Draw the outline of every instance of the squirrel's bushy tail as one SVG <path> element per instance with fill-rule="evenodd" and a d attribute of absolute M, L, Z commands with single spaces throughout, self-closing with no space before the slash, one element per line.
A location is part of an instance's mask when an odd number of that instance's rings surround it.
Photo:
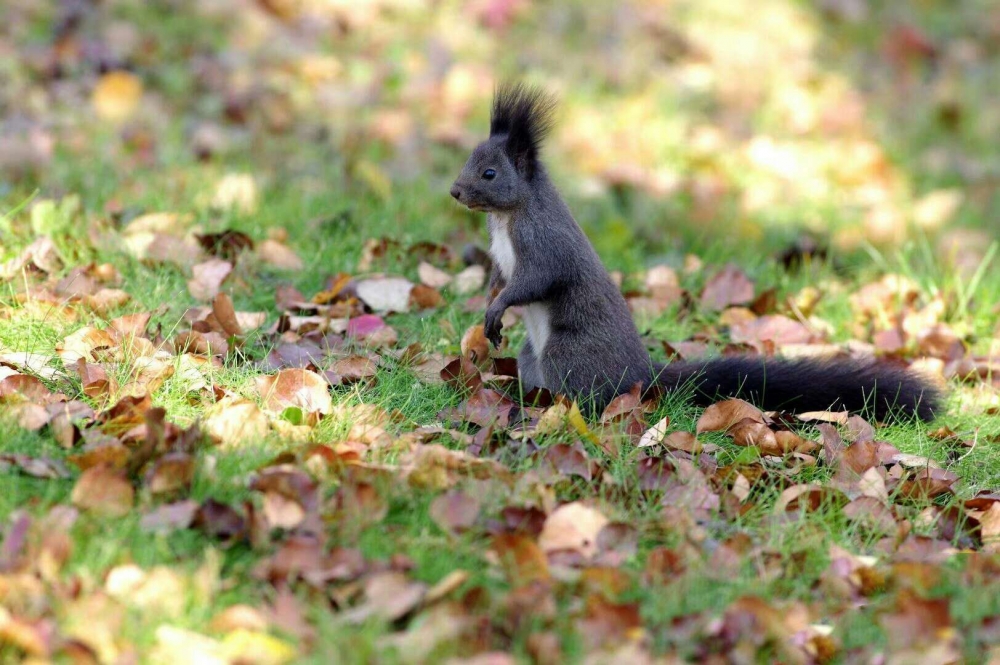
<path fill-rule="evenodd" d="M 780 359 L 751 356 L 736 356 L 700 361 L 677 362 L 657 366 L 658 383 L 669 390 L 693 388 L 698 403 L 706 404 L 728 397 L 740 397 L 766 410 L 782 410 L 796 412 L 831 410 L 873 415 L 878 421 L 901 415 L 931 420 L 940 405 L 940 393 L 932 383 L 905 369 L 875 360 L 837 359 Z"/>

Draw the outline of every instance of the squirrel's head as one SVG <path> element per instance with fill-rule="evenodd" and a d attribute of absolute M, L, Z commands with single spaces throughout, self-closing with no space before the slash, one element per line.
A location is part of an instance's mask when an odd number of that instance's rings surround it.
<path fill-rule="evenodd" d="M 541 144 L 550 129 L 554 100 L 541 90 L 518 83 L 507 83 L 499 85 L 493 100 L 489 138 L 476 147 L 451 189 L 451 195 L 470 209 L 488 211 L 508 211 L 519 207 L 532 195 L 534 182 L 543 172 L 539 156 Z"/>

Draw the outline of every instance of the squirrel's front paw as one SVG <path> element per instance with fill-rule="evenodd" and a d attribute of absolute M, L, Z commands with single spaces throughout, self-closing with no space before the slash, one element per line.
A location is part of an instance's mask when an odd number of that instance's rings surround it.
<path fill-rule="evenodd" d="M 502 328 L 502 320 L 503 311 L 498 308 L 491 307 L 486 312 L 484 324 L 484 336 L 492 343 L 495 348 L 499 348 L 502 342 L 501 330 Z"/>

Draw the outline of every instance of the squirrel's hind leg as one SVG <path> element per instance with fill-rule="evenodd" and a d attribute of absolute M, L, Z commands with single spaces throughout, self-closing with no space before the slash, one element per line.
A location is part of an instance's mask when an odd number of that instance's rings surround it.
<path fill-rule="evenodd" d="M 599 415 L 610 401 L 619 394 L 626 392 L 637 382 L 647 386 L 651 384 L 651 369 L 647 358 L 636 357 L 630 365 L 622 349 L 608 348 L 587 344 L 589 340 L 560 335 L 551 335 L 540 363 L 542 374 L 547 378 L 546 385 L 551 391 L 563 393 L 578 401 L 580 407 L 587 415 Z"/>
<path fill-rule="evenodd" d="M 526 393 L 534 388 L 542 388 L 546 387 L 539 361 L 534 352 L 530 339 L 526 340 L 518 357 L 518 372 L 522 385 L 522 389 Z"/>

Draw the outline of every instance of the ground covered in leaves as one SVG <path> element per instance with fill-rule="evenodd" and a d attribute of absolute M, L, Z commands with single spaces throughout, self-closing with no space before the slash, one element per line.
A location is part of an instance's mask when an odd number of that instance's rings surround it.
<path fill-rule="evenodd" d="M 560 11 L 517 0 L 444 3 L 215 2 L 12 2 L 0 36 L 0 197 L 0 413 L 5 435 L 0 442 L 0 647 L 4 658 L 98 662 L 913 662 L 985 661 L 1000 656 L 1000 471 L 997 378 L 1000 290 L 990 228 L 997 149 L 977 140 L 998 126 L 989 84 L 1000 25 L 930 3 L 919 16 L 888 16 L 862 1 L 830 0 L 814 10 L 775 0 L 753 27 L 738 19 L 741 3 L 570 3 Z M 446 186 L 483 131 L 491 86 L 490 49 L 526 35 L 545 35 L 577 59 L 534 46 L 535 66 L 566 86 L 567 107 L 551 153 L 558 181 L 617 279 L 656 359 L 725 354 L 880 356 L 924 373 L 946 390 L 945 409 L 934 423 L 876 423 L 862 413 L 766 413 L 738 399 L 696 409 L 687 394 L 622 395 L 595 419 L 558 394 L 521 394 L 513 358 L 524 334 L 515 308 L 506 315 L 504 348 L 492 350 L 480 328 L 488 269 L 483 220 L 450 204 Z M 820 65 L 846 43 L 863 66 L 855 81 Z M 914 115 L 904 131 L 880 134 L 871 116 L 894 117 L 903 106 Z M 587 87 L 596 74 L 612 91 Z"/>

